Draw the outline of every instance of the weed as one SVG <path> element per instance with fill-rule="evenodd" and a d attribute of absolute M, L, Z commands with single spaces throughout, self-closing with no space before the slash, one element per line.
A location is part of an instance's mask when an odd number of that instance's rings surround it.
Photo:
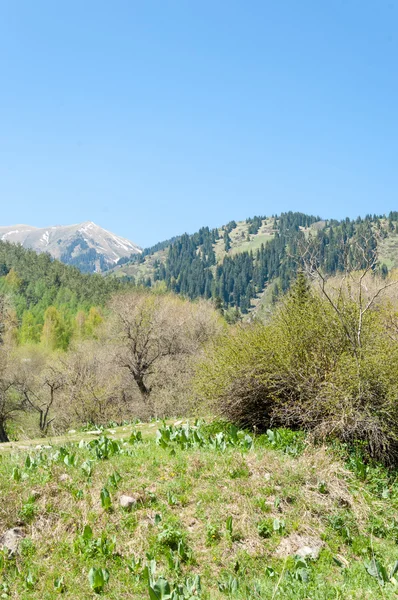
<path fill-rule="evenodd" d="M 258 534 L 263 538 L 270 538 L 273 534 L 274 530 L 273 527 L 273 523 L 272 519 L 265 519 L 258 523 L 257 528 Z"/>
<path fill-rule="evenodd" d="M 107 483 L 108 486 L 109 484 L 109 487 L 114 487 L 112 488 L 117 489 L 118 485 L 122 478 L 120 474 L 116 471 L 111 475 L 109 477 Z"/>
<path fill-rule="evenodd" d="M 137 431 L 133 430 L 130 437 L 128 441 L 130 445 L 134 445 L 134 444 L 142 442 L 143 440 L 141 431 Z"/>
<path fill-rule="evenodd" d="M 221 537 L 220 529 L 216 526 L 211 524 L 207 526 L 206 531 L 206 545 L 209 546 L 216 544 L 220 541 Z"/>
<path fill-rule="evenodd" d="M 306 446 L 305 433 L 282 428 L 272 430 L 268 429 L 265 435 L 260 436 L 257 441 L 260 445 L 271 447 L 275 449 L 280 450 L 289 455 L 294 456 L 298 456 L 302 453 Z"/>
<path fill-rule="evenodd" d="M 357 526 L 353 517 L 347 510 L 343 513 L 335 514 L 329 516 L 329 522 L 332 528 L 340 535 L 344 542 L 348 544 L 352 544 L 354 535 L 356 535 L 358 531 Z"/>
<path fill-rule="evenodd" d="M 57 593 L 61 594 L 65 592 L 66 588 L 63 577 L 56 577 L 54 581 L 54 588 Z"/>
<path fill-rule="evenodd" d="M 82 534 L 77 537 L 74 544 L 75 550 L 83 554 L 87 558 L 93 558 L 97 556 L 101 556 L 105 558 L 112 558 L 116 556 L 115 552 L 116 542 L 115 538 L 109 539 L 103 532 L 99 538 L 95 539 L 93 536 L 92 528 L 88 525 L 86 525 L 83 530 Z"/>
<path fill-rule="evenodd" d="M 104 510 L 109 510 L 111 507 L 112 503 L 110 494 L 107 488 L 103 487 L 101 491 L 100 497 L 101 501 L 101 506 L 102 506 Z"/>
<path fill-rule="evenodd" d="M 234 594 L 238 591 L 239 587 L 239 582 L 237 578 L 231 575 L 227 575 L 229 576 L 225 576 L 222 580 L 217 582 L 218 588 L 220 592 L 224 593 L 229 595 Z"/>
<path fill-rule="evenodd" d="M 91 441 L 88 445 L 89 449 L 93 452 L 96 458 L 102 460 L 106 460 L 115 455 L 121 453 L 121 447 L 117 441 L 112 440 L 105 436 L 101 436 L 99 439 L 95 439 Z"/>
<path fill-rule="evenodd" d="M 98 568 L 92 567 L 89 572 L 88 578 L 90 586 L 93 591 L 98 594 L 102 592 L 106 584 L 109 580 L 109 570 L 102 568 Z"/>
<path fill-rule="evenodd" d="M 27 502 L 24 503 L 21 508 L 19 512 L 19 515 L 20 519 L 26 523 L 30 523 L 34 519 L 37 512 L 37 506 L 35 505 L 35 501 L 34 497 L 30 497 Z"/>

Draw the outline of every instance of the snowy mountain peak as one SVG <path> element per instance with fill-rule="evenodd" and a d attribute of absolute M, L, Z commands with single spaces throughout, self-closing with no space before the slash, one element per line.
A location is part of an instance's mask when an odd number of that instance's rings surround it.
<path fill-rule="evenodd" d="M 91 221 L 87 221 L 79 224 L 68 226 L 55 226 L 44 228 L 38 228 L 27 225 L 17 225 L 5 227 L 0 227 L 0 240 L 20 244 L 26 248 L 30 248 L 38 252 L 48 252 L 54 257 L 68 264 L 73 264 L 85 272 L 103 272 L 114 266 L 122 258 L 129 257 L 133 254 L 141 253 L 142 249 L 131 241 L 106 230 Z"/>

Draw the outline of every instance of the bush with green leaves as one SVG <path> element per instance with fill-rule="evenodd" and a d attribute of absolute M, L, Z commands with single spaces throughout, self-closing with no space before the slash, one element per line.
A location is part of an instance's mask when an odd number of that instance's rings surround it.
<path fill-rule="evenodd" d="M 327 298 L 313 291 L 301 276 L 296 284 L 276 308 L 268 323 L 255 322 L 238 326 L 212 345 L 198 367 L 195 382 L 197 392 L 207 406 L 238 426 L 263 431 L 277 427 L 307 430 L 317 439 L 337 439 L 352 446 L 361 441 L 367 455 L 389 464 L 398 464 L 398 341 L 386 325 L 387 318 L 393 320 L 397 318 L 382 302 L 376 303 L 365 311 L 347 290 L 342 289 L 339 296 L 334 299 L 338 312 Z"/>

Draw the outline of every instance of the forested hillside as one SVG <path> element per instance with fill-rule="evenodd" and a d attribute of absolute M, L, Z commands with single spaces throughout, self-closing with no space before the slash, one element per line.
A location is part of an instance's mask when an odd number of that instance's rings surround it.
<path fill-rule="evenodd" d="M 52 345 L 63 348 L 67 346 L 70 338 L 76 328 L 90 328 L 90 322 L 86 322 L 88 318 L 96 322 L 100 317 L 98 308 L 103 307 L 111 293 L 121 289 L 124 284 L 114 278 L 104 278 L 100 275 L 82 274 L 78 269 L 54 260 L 46 253 L 40 254 L 16 245 L 0 241 L 0 295 L 5 294 L 12 306 L 15 333 L 23 343 L 39 341 L 44 332 L 49 329 L 56 338 L 52 340 Z"/>
<path fill-rule="evenodd" d="M 288 212 L 275 217 L 256 216 L 239 223 L 232 221 L 220 229 L 203 228 L 193 235 L 185 234 L 173 240 L 144 251 L 143 255 L 133 257 L 131 262 L 118 267 L 116 273 L 148 286 L 164 281 L 168 289 L 187 296 L 192 299 L 197 297 L 212 298 L 225 308 L 238 307 L 242 313 L 247 313 L 266 290 L 270 291 L 271 301 L 287 290 L 301 265 L 302 254 L 309 239 L 316 248 L 318 259 L 327 274 L 332 275 L 343 271 L 350 256 L 350 246 L 355 239 L 367 239 L 368 252 L 377 247 L 379 255 L 379 266 L 385 274 L 398 262 L 398 238 L 396 232 L 398 213 L 392 212 L 387 216 L 368 215 L 364 218 L 323 221 L 317 216 Z"/>

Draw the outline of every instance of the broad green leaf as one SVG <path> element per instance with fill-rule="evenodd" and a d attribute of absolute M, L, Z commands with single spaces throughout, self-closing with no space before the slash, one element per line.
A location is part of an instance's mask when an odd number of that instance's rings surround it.
<path fill-rule="evenodd" d="M 101 491 L 100 497 L 101 499 L 101 504 L 104 509 L 107 510 L 111 507 L 112 501 L 111 503 L 111 498 L 108 490 L 104 487 Z"/>

